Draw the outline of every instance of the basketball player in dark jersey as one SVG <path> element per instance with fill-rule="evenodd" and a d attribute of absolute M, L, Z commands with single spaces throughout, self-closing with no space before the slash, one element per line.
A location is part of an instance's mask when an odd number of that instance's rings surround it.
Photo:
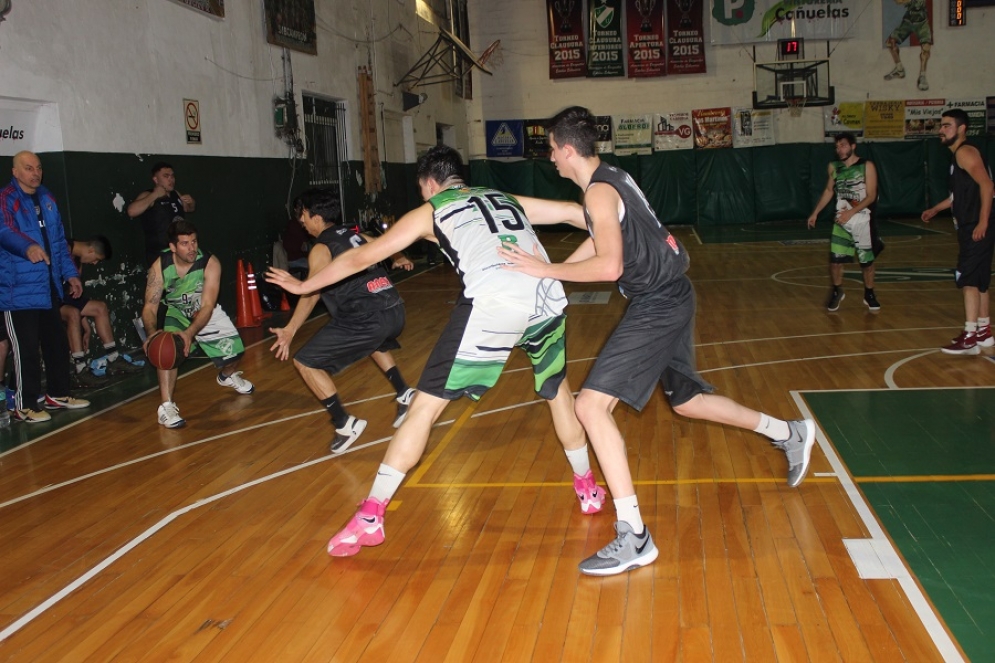
<path fill-rule="evenodd" d="M 988 290 L 990 285 L 995 234 L 991 226 L 993 219 L 993 182 L 990 168 L 982 154 L 973 146 L 965 144 L 969 119 L 967 113 L 961 109 L 951 109 L 942 113 L 939 129 L 942 144 L 948 147 L 954 156 L 949 179 L 950 196 L 921 214 L 922 221 L 928 222 L 940 211 L 952 208 L 958 238 L 959 250 L 956 272 L 956 283 L 963 293 L 966 322 L 963 333 L 942 349 L 946 354 L 969 355 L 979 354 L 979 347 L 992 347 L 995 343 L 990 327 L 990 302 Z"/>
<path fill-rule="evenodd" d="M 331 376 L 365 357 L 370 357 L 384 373 L 396 391 L 397 413 L 393 423 L 396 429 L 403 421 L 414 394 L 403 378 L 390 351 L 401 347 L 397 339 L 405 326 L 405 311 L 403 301 L 383 268 L 377 264 L 320 291 L 301 296 L 286 327 L 269 329 L 277 336 L 271 349 L 281 361 L 289 358 L 289 347 L 297 331 L 307 320 L 320 298 L 332 319 L 310 338 L 294 357 L 294 364 L 306 384 L 330 414 L 336 432 L 330 446 L 331 453 L 341 453 L 347 450 L 366 428 L 368 422 L 347 413 Z M 326 189 L 311 189 L 304 192 L 294 201 L 293 212 L 304 228 L 318 241 L 308 254 L 309 274 L 316 274 L 336 257 L 368 242 L 356 229 L 341 225 L 341 206 L 336 194 Z M 413 264 L 400 253 L 394 256 L 394 266 L 411 269 Z"/>
<path fill-rule="evenodd" d="M 581 572 L 592 575 L 613 575 L 652 563 L 659 554 L 641 517 L 626 454 L 626 445 L 611 414 L 620 400 L 641 411 L 660 381 L 674 411 L 681 415 L 749 429 L 764 434 L 787 455 L 789 486 L 799 486 L 807 472 L 815 434 L 814 421 L 780 421 L 716 394 L 696 371 L 693 346 L 695 299 L 691 283 L 685 274 L 690 261 L 683 245 L 661 224 L 642 192 L 626 172 L 601 162 L 594 149 L 597 131 L 594 117 L 585 108 L 571 107 L 558 114 L 547 127 L 552 160 L 561 176 L 573 180 L 584 192 L 584 215 L 590 237 L 563 263 L 549 264 L 510 244 L 498 253 L 512 264 L 509 268 L 536 276 L 579 282 L 617 281 L 621 293 L 631 301 L 623 317 L 603 349 L 576 399 L 576 412 L 591 441 L 617 508 L 616 539 L 580 564 Z"/>

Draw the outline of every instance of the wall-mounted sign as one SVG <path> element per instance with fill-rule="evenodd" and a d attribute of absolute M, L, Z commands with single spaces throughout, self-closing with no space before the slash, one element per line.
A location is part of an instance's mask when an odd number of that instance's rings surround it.
<path fill-rule="evenodd" d="M 201 144 L 201 120 L 198 100 L 184 99 L 183 102 L 184 122 L 188 144 Z"/>

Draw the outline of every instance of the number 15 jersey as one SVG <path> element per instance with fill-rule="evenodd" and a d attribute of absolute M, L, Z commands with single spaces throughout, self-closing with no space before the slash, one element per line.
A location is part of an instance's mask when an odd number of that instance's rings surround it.
<path fill-rule="evenodd" d="M 548 261 L 548 257 L 540 243 L 519 202 L 512 196 L 492 189 L 457 186 L 440 192 L 428 200 L 434 211 L 435 234 L 441 249 L 456 269 L 463 284 L 463 296 L 474 301 L 476 306 L 492 300 L 540 317 L 559 316 L 567 304 L 562 284 L 556 279 L 535 277 L 501 268 L 508 263 L 496 253 L 501 244 L 514 244 L 533 255 L 539 248 L 539 254 Z"/>

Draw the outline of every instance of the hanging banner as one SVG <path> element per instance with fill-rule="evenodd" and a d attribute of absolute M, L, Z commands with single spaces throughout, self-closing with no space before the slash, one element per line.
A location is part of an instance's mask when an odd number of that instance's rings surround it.
<path fill-rule="evenodd" d="M 824 107 L 824 134 L 827 139 L 834 141 L 836 136 L 842 133 L 851 133 L 858 138 L 862 137 L 864 133 L 864 102 L 843 102 L 836 105 Z"/>
<path fill-rule="evenodd" d="M 581 0 L 547 0 L 547 16 L 549 31 L 549 79 L 580 77 L 586 76 L 587 72 L 585 48 L 583 33 L 583 5 Z"/>
<path fill-rule="evenodd" d="M 4 100 L 0 100 L 0 156 L 12 156 L 21 151 L 35 149 L 35 135 L 38 122 L 38 115 L 37 111 L 20 110 L 15 108 L 9 108 L 2 104 Z"/>
<path fill-rule="evenodd" d="M 629 78 L 666 76 L 666 49 L 664 41 L 664 0 L 626 0 L 628 71 Z"/>
<path fill-rule="evenodd" d="M 224 0 L 173 0 L 177 3 L 197 10 L 216 18 L 225 18 L 225 13 Z"/>
<path fill-rule="evenodd" d="M 706 66 L 704 46 L 703 7 L 704 0 L 667 0 L 667 72 L 672 75 L 706 73 Z"/>
<path fill-rule="evenodd" d="M 733 127 L 733 147 L 740 148 L 775 145 L 773 127 L 773 111 L 769 109 L 735 108 L 732 113 Z"/>
<path fill-rule="evenodd" d="M 524 139 L 524 157 L 529 158 L 534 158 L 545 159 L 549 157 L 549 148 L 546 127 L 547 120 L 541 119 L 525 120 L 523 125 Z"/>
<path fill-rule="evenodd" d="M 987 132 L 990 134 L 995 134 L 995 97 L 990 96 L 986 97 L 987 111 Z"/>
<path fill-rule="evenodd" d="M 732 134 L 731 107 L 719 108 L 692 110 L 695 147 L 701 149 L 732 148 Z"/>
<path fill-rule="evenodd" d="M 645 155 L 652 153 L 653 128 L 653 115 L 636 115 L 632 116 L 613 116 L 613 123 L 615 154 L 621 156 L 635 154 Z"/>
<path fill-rule="evenodd" d="M 779 39 L 792 38 L 823 40 L 847 38 L 866 3 L 860 0 L 712 0 L 711 42 L 715 44 L 728 44 L 735 45 L 754 42 L 774 42 Z M 892 0 L 884 0 L 884 4 L 892 4 Z"/>
<path fill-rule="evenodd" d="M 936 136 L 940 122 L 941 114 L 945 106 L 945 99 L 916 99 L 905 101 L 905 139 L 919 139 Z"/>
<path fill-rule="evenodd" d="M 511 157 L 522 157 L 524 153 L 523 120 L 502 120 L 492 121 L 485 122 L 485 132 L 487 143 L 486 157 L 490 158 Z"/>
<path fill-rule="evenodd" d="M 865 105 L 865 124 L 864 137 L 869 138 L 887 138 L 900 139 L 904 138 L 905 101 L 867 101 Z"/>
<path fill-rule="evenodd" d="M 607 77 L 624 77 L 622 5 L 622 0 L 590 0 L 588 39 L 588 70 L 587 74 L 588 78 Z"/>
<path fill-rule="evenodd" d="M 267 42 L 273 44 L 313 55 L 317 55 L 316 40 L 316 24 L 314 0 L 263 0 L 264 16 L 266 27 Z"/>
<path fill-rule="evenodd" d="M 614 148 L 612 130 L 613 129 L 611 116 L 595 116 L 595 120 L 598 131 L 598 136 L 595 145 L 595 149 L 597 153 L 612 153 Z"/>
<path fill-rule="evenodd" d="M 656 115 L 653 136 L 653 149 L 657 151 L 691 149 L 694 145 L 691 112 L 670 112 Z"/>

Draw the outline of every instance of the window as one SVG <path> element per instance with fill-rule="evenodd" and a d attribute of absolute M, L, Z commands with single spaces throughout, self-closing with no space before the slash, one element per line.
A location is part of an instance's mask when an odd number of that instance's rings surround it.
<path fill-rule="evenodd" d="M 304 129 L 306 144 L 308 171 L 308 184 L 312 186 L 332 188 L 342 193 L 342 165 L 346 158 L 344 137 L 345 123 L 345 109 L 342 103 L 305 95 L 303 99 L 304 111 Z"/>

